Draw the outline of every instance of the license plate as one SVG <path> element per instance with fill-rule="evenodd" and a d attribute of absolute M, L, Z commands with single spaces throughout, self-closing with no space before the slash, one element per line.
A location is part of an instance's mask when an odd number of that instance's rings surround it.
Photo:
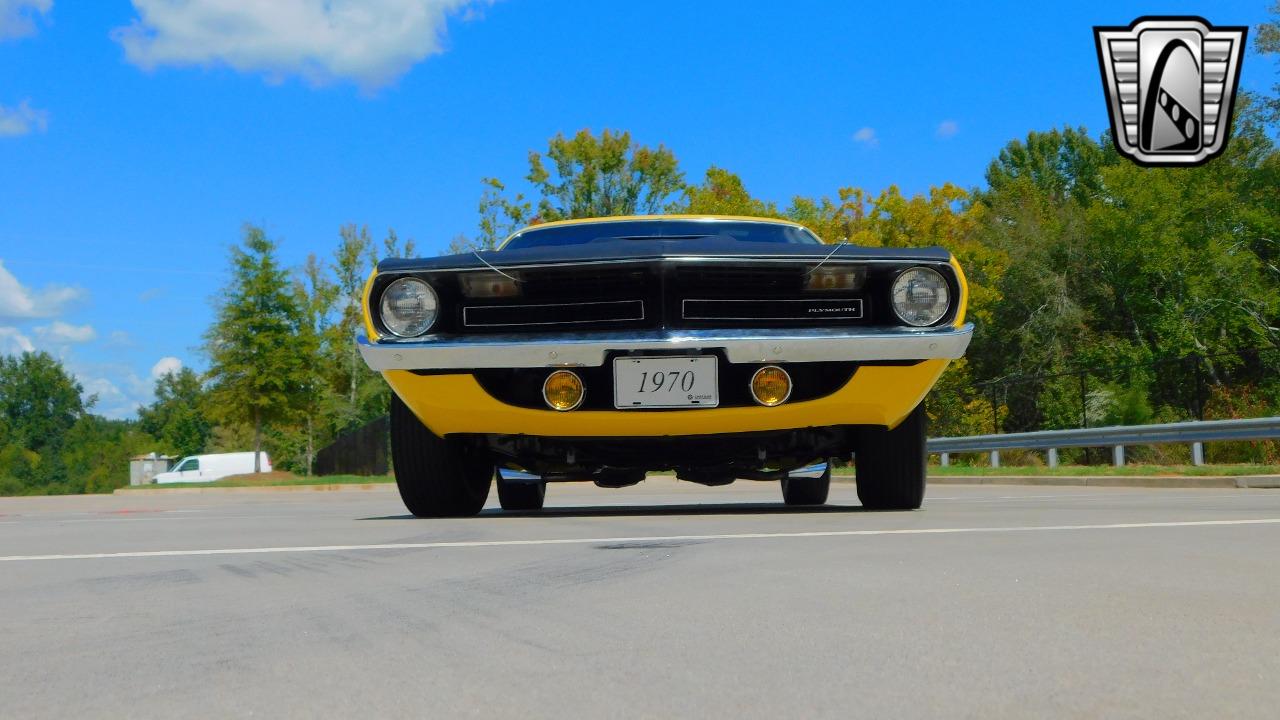
<path fill-rule="evenodd" d="M 718 403 L 717 358 L 713 356 L 692 357 L 621 357 L 614 360 L 615 407 L 620 409 L 633 408 L 660 408 L 715 407 Z"/>

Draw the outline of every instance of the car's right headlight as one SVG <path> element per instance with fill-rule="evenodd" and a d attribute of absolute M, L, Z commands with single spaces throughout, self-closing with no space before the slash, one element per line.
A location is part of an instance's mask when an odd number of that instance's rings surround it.
<path fill-rule="evenodd" d="M 380 307 L 380 318 L 385 328 L 393 334 L 400 337 L 415 337 L 426 333 L 436 321 L 439 309 L 438 295 L 429 284 L 417 278 L 407 277 L 396 280 L 386 287 L 381 296 Z"/>
<path fill-rule="evenodd" d="M 910 325 L 922 327 L 934 324 L 946 314 L 950 307 L 949 289 L 945 278 L 935 270 L 925 267 L 913 267 L 901 273 L 893 283 L 891 296 L 894 312 L 902 321 Z"/>

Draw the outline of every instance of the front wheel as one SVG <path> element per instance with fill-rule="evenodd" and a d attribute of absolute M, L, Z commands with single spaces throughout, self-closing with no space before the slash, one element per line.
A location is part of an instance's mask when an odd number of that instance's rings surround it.
<path fill-rule="evenodd" d="M 390 405 L 390 428 L 392 457 L 396 482 L 403 501 L 409 511 L 417 517 L 460 517 L 477 515 L 487 500 L 494 467 L 487 454 L 458 440 L 436 436 L 412 413 L 399 397 L 392 393 Z"/>
<path fill-rule="evenodd" d="M 926 484 L 926 442 L 927 418 L 922 401 L 893 431 L 883 428 L 864 429 L 860 436 L 855 455 L 857 495 L 865 508 L 877 510 L 916 510 L 922 505 Z"/>

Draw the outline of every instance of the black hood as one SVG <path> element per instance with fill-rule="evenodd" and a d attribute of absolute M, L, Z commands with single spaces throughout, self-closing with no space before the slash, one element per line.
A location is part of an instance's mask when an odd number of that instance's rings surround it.
<path fill-rule="evenodd" d="M 636 260 L 643 261 L 687 257 L 729 257 L 746 259 L 843 260 L 901 260 L 907 262 L 948 262 L 951 253 L 939 247 L 913 248 L 888 248 L 847 245 L 747 242 L 724 236 L 709 236 L 695 239 L 629 239 L 462 254 L 425 258 L 392 258 L 381 261 L 378 266 L 379 272 L 429 271 L 479 269 L 490 265 L 501 268 L 533 265 L 572 264 L 594 261 Z"/>

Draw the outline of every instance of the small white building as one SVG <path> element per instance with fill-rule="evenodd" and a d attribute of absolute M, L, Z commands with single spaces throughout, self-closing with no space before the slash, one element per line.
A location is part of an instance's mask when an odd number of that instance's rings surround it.
<path fill-rule="evenodd" d="M 172 466 L 176 458 L 168 456 L 162 456 L 152 451 L 152 453 L 131 458 L 130 463 L 130 485 L 137 485 L 154 484 L 155 475 L 168 471 Z"/>

